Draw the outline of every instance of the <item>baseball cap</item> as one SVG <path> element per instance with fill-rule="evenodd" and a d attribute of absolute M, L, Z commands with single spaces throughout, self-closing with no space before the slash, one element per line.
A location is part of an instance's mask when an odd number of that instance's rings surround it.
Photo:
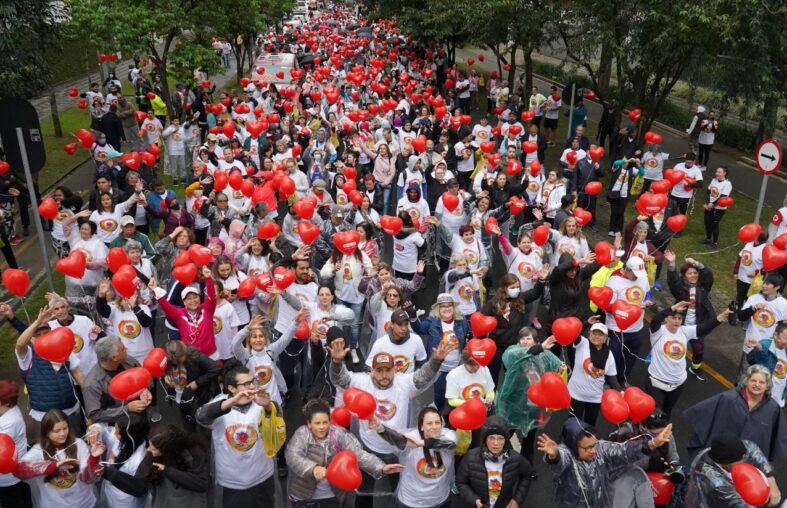
<path fill-rule="evenodd" d="M 218 141 L 218 136 L 212 133 L 208 135 L 207 138 L 208 141 Z"/>
<path fill-rule="evenodd" d="M 401 324 L 407 322 L 410 320 L 407 312 L 402 309 L 396 309 L 392 314 L 390 320 L 392 324 Z"/>
<path fill-rule="evenodd" d="M 120 226 L 123 227 L 123 226 L 135 224 L 134 218 L 128 215 L 124 215 L 120 220 Z"/>
<path fill-rule="evenodd" d="M 599 331 L 603 333 L 604 335 L 608 335 L 608 330 L 607 326 L 601 323 L 596 323 L 591 326 L 590 331 Z"/>
<path fill-rule="evenodd" d="M 447 180 L 446 185 L 448 187 L 452 186 L 453 185 L 459 185 L 457 179 L 455 178 L 451 178 Z"/>
<path fill-rule="evenodd" d="M 199 290 L 194 287 L 190 286 L 188 286 L 181 291 L 181 300 L 184 300 L 188 294 L 192 294 L 191 293 L 199 295 L 200 294 Z"/>
<path fill-rule="evenodd" d="M 377 354 L 373 357 L 372 366 L 373 369 L 384 368 L 394 368 L 394 363 L 393 358 L 391 354 L 383 352 Z"/>
<path fill-rule="evenodd" d="M 344 217 L 344 213 L 340 205 L 333 205 L 331 211 L 331 215 L 334 217 L 341 218 L 339 217 Z"/>
<path fill-rule="evenodd" d="M 625 267 L 629 270 L 633 272 L 637 278 L 642 278 L 647 276 L 647 273 L 645 269 L 645 265 L 643 260 L 637 256 L 631 256 L 627 261 Z"/>

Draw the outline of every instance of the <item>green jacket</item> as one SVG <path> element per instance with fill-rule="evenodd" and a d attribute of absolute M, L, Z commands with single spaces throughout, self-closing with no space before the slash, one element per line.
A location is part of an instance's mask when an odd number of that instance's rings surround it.
<path fill-rule="evenodd" d="M 153 259 L 156 254 L 149 237 L 143 233 L 137 231 L 133 239 L 137 241 L 142 245 L 143 251 L 143 257 L 147 259 Z M 115 247 L 124 247 L 129 239 L 122 236 L 122 234 L 110 243 L 110 248 Z"/>

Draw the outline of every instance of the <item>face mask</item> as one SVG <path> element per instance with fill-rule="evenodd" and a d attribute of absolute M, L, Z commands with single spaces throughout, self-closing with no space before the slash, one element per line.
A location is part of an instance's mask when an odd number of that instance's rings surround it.
<path fill-rule="evenodd" d="M 106 139 L 99 139 L 98 141 L 97 139 L 97 144 L 100 146 L 105 146 L 106 144 Z"/>
<path fill-rule="evenodd" d="M 511 288 L 507 289 L 507 294 L 509 298 L 513 299 L 518 297 L 520 293 L 520 288 Z"/>
<path fill-rule="evenodd" d="M 455 272 L 458 274 L 463 275 L 468 272 L 466 268 L 461 268 L 463 269 L 455 269 Z"/>

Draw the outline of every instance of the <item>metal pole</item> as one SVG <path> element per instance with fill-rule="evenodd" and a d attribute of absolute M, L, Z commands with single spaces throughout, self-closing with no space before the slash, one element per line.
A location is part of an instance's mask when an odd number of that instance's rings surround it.
<path fill-rule="evenodd" d="M 573 114 L 575 102 L 576 90 L 576 83 L 572 83 L 571 97 L 570 106 L 568 126 L 567 135 L 567 139 L 573 136 L 572 124 L 573 122 Z"/>
<path fill-rule="evenodd" d="M 55 288 L 52 273 L 51 266 L 44 237 L 44 233 L 40 216 L 38 212 L 38 199 L 36 195 L 29 164 L 23 132 L 22 128 L 18 127 L 16 129 L 18 142 L 19 146 L 29 194 L 31 203 L 32 212 L 35 222 L 40 247 L 44 264 L 44 270 L 46 274 L 48 284 L 51 292 L 55 292 Z"/>
<path fill-rule="evenodd" d="M 760 219 L 766 192 L 769 175 L 765 174 L 763 176 L 762 183 L 756 208 L 754 222 L 759 223 Z"/>

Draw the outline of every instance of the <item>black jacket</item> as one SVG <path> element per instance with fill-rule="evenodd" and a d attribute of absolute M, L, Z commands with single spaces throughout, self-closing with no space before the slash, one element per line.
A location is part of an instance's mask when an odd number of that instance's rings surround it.
<path fill-rule="evenodd" d="M 642 142 L 637 136 L 630 140 L 627 134 L 618 133 L 613 136 L 611 150 L 612 148 L 612 159 L 613 161 L 625 158 L 630 158 L 635 157 L 637 151 L 642 151 Z"/>
<path fill-rule="evenodd" d="M 117 151 L 121 151 L 121 142 L 125 139 L 125 135 L 121 119 L 120 119 L 116 113 L 109 111 L 102 118 L 102 128 L 107 140 L 108 144 L 112 145 Z"/>
<path fill-rule="evenodd" d="M 487 301 L 481 312 L 486 315 L 495 317 L 497 320 L 497 326 L 489 335 L 496 343 L 497 351 L 496 355 L 502 356 L 502 353 L 507 347 L 516 343 L 519 330 L 524 326 L 529 325 L 527 305 L 537 300 L 543 295 L 544 289 L 544 283 L 538 281 L 534 287 L 521 293 L 518 298 L 523 300 L 525 307 L 523 313 L 517 310 L 511 305 L 507 321 L 497 310 L 497 298 L 492 298 Z"/>
<path fill-rule="evenodd" d="M 584 190 L 587 183 L 601 180 L 605 173 L 603 168 L 600 164 L 586 158 L 585 158 L 577 162 L 572 177 L 572 189 L 575 189 L 578 194 L 584 194 Z"/>
<path fill-rule="evenodd" d="M 710 292 L 714 282 L 713 272 L 708 268 L 704 266 L 699 272 L 699 277 L 695 297 L 696 304 L 695 308 L 696 314 L 696 323 L 699 324 L 715 319 L 716 313 L 710 299 Z M 671 295 L 679 302 L 682 301 L 690 301 L 689 287 L 682 278 L 677 268 L 669 267 L 668 272 L 668 283 Z"/>
<path fill-rule="evenodd" d="M 489 482 L 485 459 L 486 448 L 484 444 L 487 436 L 505 431 L 506 442 L 505 449 L 508 456 L 502 464 L 502 482 L 499 495 L 494 506 L 505 508 L 511 499 L 515 500 L 522 508 L 529 489 L 532 468 L 529 462 L 521 455 L 512 449 L 508 440 L 507 426 L 501 417 L 492 415 L 488 418 L 481 430 L 481 446 L 468 451 L 460 464 L 456 477 L 456 482 L 463 506 L 470 508 L 475 508 L 476 499 L 480 499 L 484 506 L 489 506 Z M 489 425 L 500 429 L 490 433 Z"/>

